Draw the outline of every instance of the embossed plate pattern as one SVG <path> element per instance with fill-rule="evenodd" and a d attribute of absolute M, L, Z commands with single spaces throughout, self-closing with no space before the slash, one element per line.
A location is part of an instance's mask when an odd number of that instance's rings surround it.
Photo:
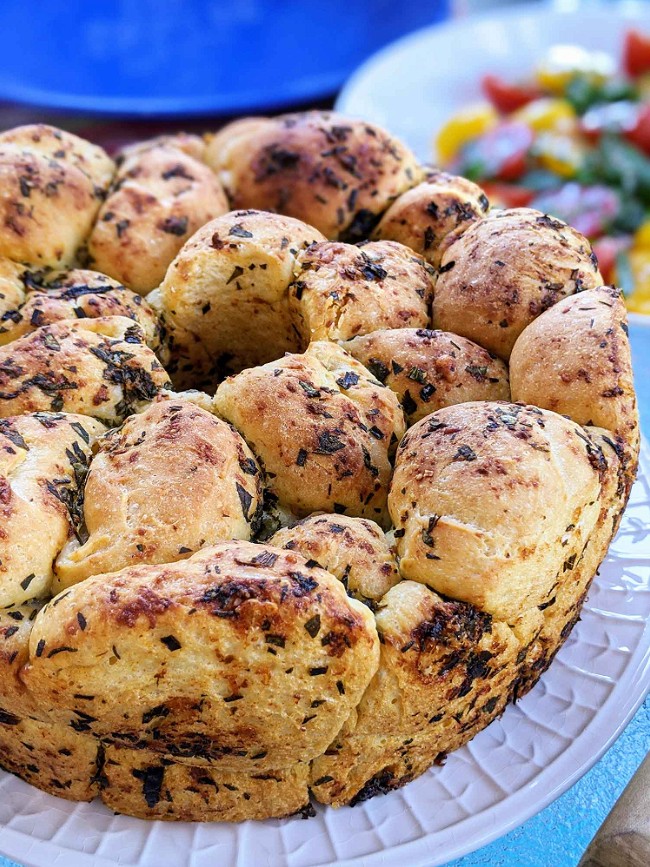
<path fill-rule="evenodd" d="M 208 867 L 218 863 L 224 867 L 280 867 L 314 867 L 336 863 L 347 865 L 438 865 L 473 850 L 526 820 L 556 798 L 592 766 L 626 725 L 650 687 L 650 448 L 644 443 L 640 470 L 622 526 L 593 585 L 579 622 L 555 661 L 534 690 L 466 746 L 450 756 L 444 767 L 434 768 L 403 789 L 348 809 L 317 808 L 317 818 L 247 822 L 240 825 L 145 822 L 115 815 L 99 803 L 77 804 L 55 799 L 0 771 L 0 851 L 30 867 L 109 867 Z"/>

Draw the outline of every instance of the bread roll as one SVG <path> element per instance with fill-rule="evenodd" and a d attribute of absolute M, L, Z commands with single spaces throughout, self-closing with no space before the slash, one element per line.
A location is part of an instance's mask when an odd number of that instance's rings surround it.
<path fill-rule="evenodd" d="M 42 156 L 51 162 L 57 161 L 67 167 L 71 166 L 83 173 L 97 188 L 106 189 L 114 176 L 115 164 L 101 147 L 67 131 L 45 124 L 30 124 L 12 128 L 0 133 L 0 142 L 4 145 L 10 146 Z"/>
<path fill-rule="evenodd" d="M 386 494 L 391 472 L 389 454 L 404 431 L 403 415 L 395 396 L 371 377 L 365 368 L 336 345 L 328 342 L 314 342 L 303 355 L 288 355 L 278 361 L 247 370 L 226 380 L 219 386 L 215 398 L 215 409 L 240 431 L 260 460 L 267 474 L 269 488 L 283 506 L 299 517 L 320 510 L 374 519 L 383 526 L 386 522 Z"/>
<path fill-rule="evenodd" d="M 298 336 L 291 324 L 288 305 L 288 285 L 292 281 L 297 254 L 312 242 L 323 240 L 318 230 L 291 218 L 254 211 L 235 211 L 212 221 L 199 230 L 185 245 L 169 268 L 162 284 L 147 299 L 160 315 L 167 330 L 171 356 L 170 370 L 178 386 L 213 385 L 226 374 L 280 357 L 284 353 L 298 348 Z"/>
<path fill-rule="evenodd" d="M 148 345 L 155 350 L 160 346 L 160 327 L 157 317 L 144 299 L 105 275 L 93 271 L 76 269 L 68 272 L 52 272 L 42 275 L 34 275 L 19 266 L 13 266 L 21 272 L 22 293 L 16 292 L 14 304 L 4 315 L 4 325 L 0 326 L 0 345 L 4 345 L 37 328 L 67 319 L 95 318 L 115 315 L 129 318 L 137 322 L 145 333 Z"/>
<path fill-rule="evenodd" d="M 607 551 L 625 502 L 625 477 L 622 463 L 608 433 L 596 428 L 587 428 L 585 432 L 591 444 L 591 459 L 598 470 L 601 486 L 598 502 L 599 512 L 597 522 L 586 541 L 570 538 L 564 548 L 564 560 L 554 583 L 534 613 L 530 611 L 520 614 L 513 626 L 522 646 L 519 656 L 519 670 L 513 689 L 513 699 L 518 699 L 531 689 L 550 664 L 578 620 L 590 586 Z"/>
<path fill-rule="evenodd" d="M 227 124 L 215 133 L 204 133 L 205 150 L 204 155 L 206 163 L 219 173 L 226 190 L 231 190 L 234 179 L 226 165 L 232 160 L 236 159 L 238 149 L 245 146 L 256 137 L 275 127 L 276 119 L 267 117 L 258 117 L 253 116 L 239 118 Z"/>
<path fill-rule="evenodd" d="M 524 330 L 514 346 L 510 364 L 513 400 L 527 402 L 568 416 L 581 425 L 594 425 L 609 430 L 613 438 L 619 440 L 624 458 L 628 493 L 635 476 L 638 459 L 640 433 L 633 379 L 626 310 L 618 288 L 603 286 L 571 296 L 544 313 Z"/>
<path fill-rule="evenodd" d="M 206 161 L 219 174 L 234 208 L 254 208 L 286 214 L 313 225 L 328 238 L 355 241 L 367 239 L 382 213 L 395 198 L 418 182 L 422 173 L 415 158 L 405 145 L 377 126 L 329 112 L 314 111 L 277 117 L 240 120 L 222 130 L 207 144 Z"/>
<path fill-rule="evenodd" d="M 99 741 L 90 736 L 78 733 L 71 727 L 16 716 L 0 710 L 0 766 L 31 784 L 52 795 L 74 801 L 92 801 L 100 791 L 99 775 L 101 756 Z"/>
<path fill-rule="evenodd" d="M 118 315 L 94 319 L 64 320 L 38 329 L 0 348 L 0 418 L 19 413 L 49 411 L 77 412 L 115 425 L 154 398 L 160 389 L 169 385 L 168 377 L 152 351 L 147 347 L 142 329 L 130 319 Z"/>
<path fill-rule="evenodd" d="M 30 660 L 20 675 L 29 690 L 38 693 L 56 721 L 82 720 L 82 728 L 118 745 L 147 748 L 191 764 L 214 763 L 226 771 L 266 770 L 306 761 L 323 752 L 359 700 L 378 665 L 379 647 L 373 615 L 365 605 L 348 598 L 341 583 L 322 569 L 310 566 L 298 553 L 240 541 L 222 543 L 174 564 L 131 567 L 115 573 L 93 576 L 58 596 L 36 617 L 30 640 Z"/>
<path fill-rule="evenodd" d="M 115 184 L 102 207 L 88 242 L 88 251 L 92 265 L 140 294 L 145 294 L 159 285 L 169 265 L 188 238 L 205 223 L 228 210 L 228 202 L 217 178 L 209 168 L 177 147 L 163 144 L 131 153 L 120 165 Z"/>
<path fill-rule="evenodd" d="M 512 622 L 523 611 L 544 602 L 567 558 L 566 545 L 583 548 L 598 519 L 600 484 L 597 452 L 579 426 L 547 410 L 505 403 L 479 402 L 444 408 L 414 425 L 400 443 L 389 499 L 390 514 L 396 527 L 397 546 L 402 576 L 427 584 L 443 595 L 471 603 L 502 620 Z"/>
<path fill-rule="evenodd" d="M 384 534 L 377 524 L 368 520 L 340 515 L 319 514 L 310 516 L 291 527 L 279 530 L 269 541 L 274 546 L 296 551 L 317 563 L 340 580 L 350 596 L 372 606 L 392 587 L 401 580 L 394 555 Z"/>
<path fill-rule="evenodd" d="M 170 563 L 187 556 L 200 548 L 228 539 L 249 539 L 261 505 L 262 482 L 260 469 L 250 450 L 237 432 L 214 416 L 190 402 L 175 396 L 161 396 L 143 412 L 126 420 L 122 427 L 110 431 L 100 442 L 86 481 L 83 509 L 84 538 L 71 540 L 56 561 L 55 593 L 94 574 L 112 571 L 141 563 Z"/>
<path fill-rule="evenodd" d="M 360 361 L 383 383 L 397 394 L 409 425 L 446 406 L 480 400 L 510 400 L 510 392 L 507 367 L 503 361 L 468 339 L 446 332 L 423 329 L 402 328 L 380 330 L 355 338 L 343 344 L 344 348 Z"/>
<path fill-rule="evenodd" d="M 39 267 L 47 266 L 59 268 L 72 265 L 79 250 L 89 233 L 114 171 L 114 164 L 102 149 L 72 134 L 41 124 L 15 128 L 0 134 L 0 221 L 4 227 L 0 240 L 0 256 Z"/>
<path fill-rule="evenodd" d="M 399 196 L 390 206 L 373 232 L 373 238 L 394 240 L 406 245 L 421 255 L 434 267 L 438 268 L 452 231 L 456 238 L 474 222 L 486 214 L 489 209 L 489 201 L 482 189 L 472 181 L 440 171 L 432 171 L 427 174 L 426 180 Z"/>
<path fill-rule="evenodd" d="M 520 208 L 492 212 L 482 219 L 473 223 L 456 239 L 452 238 L 442 258 L 433 307 L 433 327 L 450 331 L 473 340 L 507 361 L 518 335 L 540 314 L 563 298 L 579 290 L 592 288 L 603 284 L 596 258 L 587 239 L 564 223 L 532 209 Z"/>
<path fill-rule="evenodd" d="M 141 141 L 136 142 L 121 148 L 116 158 L 117 164 L 121 166 L 125 160 L 150 150 L 156 150 L 160 148 L 173 148 L 198 161 L 204 162 L 206 143 L 200 135 L 179 132 L 172 134 L 164 134 Z"/>
<path fill-rule="evenodd" d="M 102 801 L 112 810 L 145 819 L 196 821 L 199 815 L 202 821 L 230 822 L 288 816 L 301 812 L 306 817 L 314 814 L 310 804 L 308 787 L 309 763 L 296 763 L 288 768 L 244 773 L 216 768 L 175 763 L 149 751 L 118 748 L 109 745 L 106 749 L 103 770 L 104 786 L 101 792 Z"/>
<path fill-rule="evenodd" d="M 0 725 L 11 726 L 17 725 L 17 721 L 28 715 L 39 715 L 39 700 L 29 693 L 20 679 L 21 668 L 27 662 L 29 655 L 29 639 L 35 617 L 43 604 L 42 600 L 33 599 L 28 602 L 16 604 L 6 604 L 6 596 L 3 606 L 0 610 L 0 638 L 2 649 L 0 656 Z"/>
<path fill-rule="evenodd" d="M 312 762 L 311 787 L 317 800 L 331 804 L 359 803 L 377 794 L 399 787 L 425 771 L 435 761 L 444 759 L 446 752 L 459 747 L 504 710 L 515 666 L 518 644 L 509 627 L 466 603 L 445 600 L 421 584 L 405 580 L 388 592 L 379 604 L 376 620 L 381 640 L 380 666 L 357 708 L 323 756 Z"/>
<path fill-rule="evenodd" d="M 20 318 L 19 309 L 23 304 L 26 296 L 26 291 L 23 279 L 25 267 L 9 259 L 0 257 L 0 346 L 7 341 L 6 334 L 14 329 L 16 320 Z"/>
<path fill-rule="evenodd" d="M 97 421 L 80 415 L 43 413 L 0 419 L 0 607 L 20 604 L 28 600 L 49 595 L 53 576 L 52 563 L 80 522 L 84 480 L 95 440 L 104 429 Z"/>
<path fill-rule="evenodd" d="M 297 259 L 295 279 L 289 290 L 291 313 L 305 348 L 312 340 L 347 339 L 383 328 L 426 327 L 429 323 L 433 289 L 433 273 L 431 268 L 408 247 L 389 241 L 367 243 L 359 247 L 339 242 L 312 243 Z"/>

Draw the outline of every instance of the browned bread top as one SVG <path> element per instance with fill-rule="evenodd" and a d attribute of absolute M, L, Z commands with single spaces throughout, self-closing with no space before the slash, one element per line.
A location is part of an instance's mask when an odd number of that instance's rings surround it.
<path fill-rule="evenodd" d="M 148 345 L 155 351 L 160 347 L 161 328 L 157 316 L 143 298 L 105 275 L 91 270 L 75 269 L 68 271 L 32 272 L 8 260 L 3 260 L 0 264 L 0 273 L 12 274 L 14 290 L 8 295 L 4 288 L 0 291 L 5 297 L 1 300 L 0 346 L 38 328 L 63 320 L 120 316 L 130 318 L 139 324 L 145 333 Z"/>
<path fill-rule="evenodd" d="M 119 572 L 92 577 L 72 587 L 39 612 L 30 637 L 30 657 L 21 678 L 61 722 L 83 719 L 87 729 L 125 746 L 134 741 L 186 759 L 217 760 L 223 768 L 278 767 L 310 759 L 324 751 L 359 700 L 378 665 L 379 644 L 372 614 L 366 606 L 348 597 L 341 582 L 295 552 L 234 540 L 201 551 L 175 564 L 130 567 Z"/>
<path fill-rule="evenodd" d="M 509 400 L 510 394 L 507 364 L 470 340 L 448 332 L 426 329 L 399 328 L 378 330 L 343 343 L 343 347 L 366 366 L 383 383 L 392 389 L 399 398 L 409 425 L 445 406 L 479 400 Z"/>
<path fill-rule="evenodd" d="M 89 233 L 112 176 L 115 165 L 102 149 L 72 134 L 44 125 L 31 125 L 16 128 L 0 134 L 0 224 L 4 227 L 0 237 L 0 255 L 16 261 L 39 267 L 47 266 L 57 268 L 71 265 Z"/>
<path fill-rule="evenodd" d="M 524 611 L 543 602 L 565 560 L 565 539 L 588 538 L 598 518 L 600 488 L 599 463 L 603 456 L 578 425 L 550 411 L 501 402 L 474 402 L 443 408 L 414 425 L 401 440 L 389 497 L 390 514 L 395 525 L 401 575 L 426 584 L 444 595 L 463 600 L 504 620 L 511 620 Z"/>
<path fill-rule="evenodd" d="M 105 429 L 99 422 L 81 415 L 43 412 L 36 414 L 0 419 L 0 607 L 21 603 L 34 598 L 46 598 L 51 595 L 54 559 L 76 530 L 80 521 L 83 484 L 95 441 Z"/>
<path fill-rule="evenodd" d="M 172 144 L 159 144 L 148 148 L 133 151 L 120 163 L 113 186 L 101 209 L 88 241 L 88 253 L 93 267 L 115 278 L 140 294 L 144 294 L 159 285 L 169 264 L 187 239 L 205 223 L 228 210 L 228 202 L 217 177 L 207 166 Z"/>
<path fill-rule="evenodd" d="M 391 473 L 390 454 L 404 431 L 403 413 L 394 394 L 376 381 L 364 367 L 335 344 L 323 341 L 312 343 L 304 355 L 288 355 L 278 361 L 247 370 L 224 381 L 217 390 L 214 403 L 217 412 L 236 426 L 259 457 L 268 477 L 269 489 L 288 510 L 301 517 L 319 510 L 372 518 L 380 523 L 386 523 L 386 495 Z"/>
<path fill-rule="evenodd" d="M 392 241 L 376 241 L 358 246 L 336 242 L 314 243 L 299 255 L 296 265 L 295 278 L 289 290 L 291 314 L 306 347 L 311 340 L 343 340 L 383 328 L 428 327 L 433 293 L 433 269 L 409 248 Z"/>
<path fill-rule="evenodd" d="M 387 210 L 373 233 L 373 237 L 398 241 L 416 251 L 437 268 L 451 236 L 458 236 L 475 221 L 485 215 L 489 208 L 489 201 L 482 189 L 469 180 L 440 171 L 428 171 L 426 180 L 401 195 Z"/>
<path fill-rule="evenodd" d="M 450 243 L 442 257 L 433 308 L 433 326 L 470 338 L 507 361 L 518 336 L 528 324 L 546 309 L 573 292 L 602 285 L 597 260 L 587 240 L 568 225 L 533 209 L 519 208 L 491 212 L 482 219 L 473 223 L 455 239 L 450 237 Z"/>
<path fill-rule="evenodd" d="M 234 208 L 256 208 L 283 213 L 310 223 L 328 238 L 356 241 L 366 239 L 382 213 L 395 198 L 419 181 L 422 172 L 415 158 L 405 145 L 377 126 L 332 113 L 315 111 L 272 118 L 258 118 L 241 120 L 224 129 L 207 144 L 206 161 L 218 172 Z"/>
<path fill-rule="evenodd" d="M 261 508 L 262 476 L 256 460 L 241 436 L 227 424 L 188 400 L 172 395 L 161 396 L 144 411 L 127 419 L 121 427 L 113 429 L 100 441 L 86 480 L 83 508 L 84 538 L 70 540 L 56 561 L 55 593 L 94 574 L 111 571 L 142 563 L 165 563 L 184 558 L 201 548 L 225 539 L 249 539 Z"/>

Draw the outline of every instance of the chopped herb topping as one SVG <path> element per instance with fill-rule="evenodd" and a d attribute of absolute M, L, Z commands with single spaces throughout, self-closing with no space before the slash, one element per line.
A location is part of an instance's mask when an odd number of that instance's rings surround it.
<path fill-rule="evenodd" d="M 346 371 L 344 375 L 340 377 L 336 380 L 337 384 L 341 388 L 346 390 L 355 385 L 359 382 L 359 375 L 351 371 Z"/>
<path fill-rule="evenodd" d="M 462 460 L 470 462 L 476 460 L 477 456 L 471 447 L 467 445 L 461 445 L 454 456 L 454 460 Z"/>
<path fill-rule="evenodd" d="M 315 638 L 319 632 L 321 627 L 321 622 L 320 615 L 316 614 L 305 623 L 305 629 L 312 638 Z"/>
<path fill-rule="evenodd" d="M 345 448 L 345 443 L 333 433 L 326 431 L 319 435 L 319 446 L 315 451 L 319 454 L 332 454 L 340 450 Z"/>
<path fill-rule="evenodd" d="M 242 238 L 253 238 L 253 233 L 247 230 L 240 223 L 236 223 L 238 224 L 233 225 L 229 232 L 229 235 Z M 214 238 L 213 241 L 214 244 Z"/>

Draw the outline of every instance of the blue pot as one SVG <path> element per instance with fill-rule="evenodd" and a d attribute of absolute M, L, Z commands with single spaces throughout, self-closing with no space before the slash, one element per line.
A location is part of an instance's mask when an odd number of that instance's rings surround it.
<path fill-rule="evenodd" d="M 357 65 L 382 46 L 409 31 L 447 17 L 451 0 L 274 0 L 49 0 L 4 0 L 0 5 L 0 31 L 4 36 L 0 62 L 0 99 L 62 109 L 136 116 L 233 113 L 319 99 L 333 94 Z"/>

